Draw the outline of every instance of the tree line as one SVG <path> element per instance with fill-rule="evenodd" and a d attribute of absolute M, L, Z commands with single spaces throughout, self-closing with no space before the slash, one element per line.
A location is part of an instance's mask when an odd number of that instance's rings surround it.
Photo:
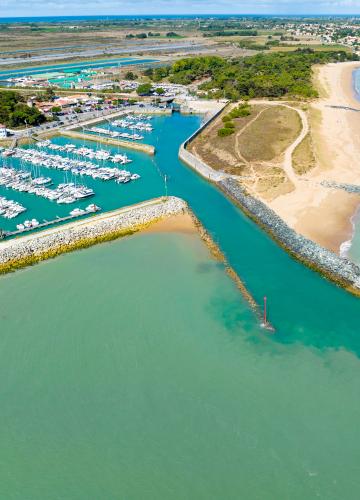
<path fill-rule="evenodd" d="M 45 116 L 35 107 L 29 107 L 26 103 L 23 96 L 19 93 L 14 91 L 2 91 L 0 94 L 0 123 L 1 123 L 9 127 L 18 127 L 26 124 L 32 126 L 42 123 L 46 120 Z"/>
<path fill-rule="evenodd" d="M 204 81 L 198 87 L 210 97 L 218 98 L 223 97 L 234 100 L 246 97 L 251 98 L 272 97 L 277 98 L 288 96 L 307 98 L 316 97 L 317 93 L 312 83 L 312 66 L 316 64 L 323 64 L 331 62 L 341 62 L 349 60 L 358 60 L 358 56 L 344 51 L 317 51 L 310 49 L 300 49 L 290 52 L 260 53 L 250 57 L 243 57 L 231 60 L 216 56 L 204 56 L 182 59 L 175 62 L 172 66 L 155 68 L 146 71 L 146 75 L 157 82 L 166 78 L 172 83 L 188 85 L 194 82 Z"/>

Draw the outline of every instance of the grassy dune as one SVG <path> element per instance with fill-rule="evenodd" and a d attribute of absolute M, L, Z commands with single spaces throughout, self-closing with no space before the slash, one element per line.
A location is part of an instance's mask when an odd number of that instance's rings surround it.
<path fill-rule="evenodd" d="M 244 132 L 241 136 L 239 142 L 241 152 L 245 159 L 250 162 L 265 161 L 273 161 L 277 159 L 296 138 L 299 134 L 301 130 L 301 124 L 300 119 L 296 111 L 282 106 L 272 106 L 265 110 L 258 119 L 253 122 Z"/>
<path fill-rule="evenodd" d="M 234 106 L 228 106 L 215 122 L 208 127 L 190 144 L 189 149 L 192 153 L 202 158 L 202 160 L 214 169 L 237 175 L 243 174 L 245 169 L 246 164 L 237 153 L 237 137 L 246 126 L 259 115 L 259 113 L 267 106 L 252 106 L 251 111 L 251 115 L 234 119 L 233 122 L 235 126 L 234 134 L 226 137 L 218 137 L 218 130 L 224 126 L 222 118 L 229 113 Z"/>
<path fill-rule="evenodd" d="M 308 134 L 298 147 L 295 150 L 293 156 L 293 167 L 297 175 L 301 175 L 305 174 L 309 171 L 316 166 L 316 162 L 313 147 L 312 140 L 310 134 Z"/>

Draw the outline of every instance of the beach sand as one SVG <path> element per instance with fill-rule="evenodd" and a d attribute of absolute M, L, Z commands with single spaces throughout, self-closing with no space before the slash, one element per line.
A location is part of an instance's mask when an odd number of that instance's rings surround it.
<path fill-rule="evenodd" d="M 320 185 L 323 180 L 360 185 L 360 122 L 360 114 L 355 111 L 335 108 L 331 106 L 348 107 L 360 110 L 360 103 L 355 98 L 352 79 L 353 70 L 360 67 L 360 62 L 329 64 L 316 68 L 316 81 L 320 94 L 320 99 L 311 104 L 309 112 L 310 125 L 318 166 L 302 177 L 295 190 L 277 198 L 269 204 L 286 222 L 298 232 L 339 254 L 341 244 L 351 238 L 353 229 L 351 218 L 360 204 L 360 195 L 350 194 L 343 191 L 326 188 Z"/>
<path fill-rule="evenodd" d="M 152 224 L 147 228 L 142 231 L 142 233 L 155 233 L 174 232 L 178 232 L 188 234 L 193 234 L 197 232 L 197 229 L 193 220 L 191 216 L 187 213 L 164 218 L 164 219 Z"/>

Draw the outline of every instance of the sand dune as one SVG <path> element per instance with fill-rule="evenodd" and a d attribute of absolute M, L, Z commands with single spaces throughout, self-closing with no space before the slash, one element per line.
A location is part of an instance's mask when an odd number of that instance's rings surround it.
<path fill-rule="evenodd" d="M 316 77 L 320 92 L 321 98 L 312 104 L 309 109 L 310 127 L 314 142 L 318 166 L 307 174 L 300 177 L 301 181 L 297 183 L 295 190 L 274 200 L 270 205 L 287 223 L 301 234 L 338 253 L 342 243 L 351 237 L 352 229 L 351 218 L 360 203 L 360 196 L 323 187 L 319 184 L 325 180 L 360 185 L 360 112 L 353 111 L 360 108 L 360 103 L 355 99 L 352 81 L 352 72 L 360 63 L 346 63 L 325 65 L 316 69 Z"/>

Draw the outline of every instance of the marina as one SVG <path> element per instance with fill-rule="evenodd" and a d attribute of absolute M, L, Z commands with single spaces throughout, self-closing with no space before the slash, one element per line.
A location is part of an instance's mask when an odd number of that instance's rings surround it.
<path fill-rule="evenodd" d="M 77 186 L 73 183 L 65 183 L 59 184 L 54 190 L 46 186 L 53 183 L 50 177 L 37 177 L 32 180 L 30 172 L 18 172 L 16 169 L 3 167 L 0 170 L 0 185 L 12 190 L 36 195 L 37 196 L 45 198 L 51 201 L 55 201 L 59 204 L 67 204 L 75 202 L 77 200 L 87 198 L 94 195 L 94 191 L 81 184 Z"/>
<path fill-rule="evenodd" d="M 26 208 L 28 213 L 17 212 L 16 220 L 1 218 L 0 227 L 4 234 L 13 233 L 23 226 L 26 220 L 34 219 L 41 224 L 45 221 L 53 221 L 52 224 L 61 223 L 61 219 L 69 216 L 69 205 L 75 205 L 80 211 L 86 209 L 89 197 L 93 198 L 96 205 L 101 206 L 103 210 L 110 210 L 147 199 L 149 187 L 155 186 L 154 195 L 158 196 L 164 194 L 164 182 L 155 165 L 148 156 L 136 151 L 127 154 L 122 148 L 102 145 L 96 140 L 89 141 L 66 137 L 58 136 L 51 139 L 41 139 L 29 145 L 0 149 L 0 196 L 7 197 L 10 190 L 15 202 Z M 126 167 L 131 165 L 131 171 Z M 134 189 L 135 184 L 140 187 Z"/>
<path fill-rule="evenodd" d="M 58 224 L 63 223 L 69 222 L 77 218 L 82 216 L 91 215 L 101 210 L 102 209 L 94 204 L 91 204 L 84 209 L 77 208 L 71 211 L 69 215 L 64 217 L 57 217 L 56 219 L 49 221 L 45 220 L 41 223 L 35 219 L 29 220 L 25 220 L 23 224 L 19 224 L 16 231 L 2 232 L 0 234 L 0 239 L 4 239 L 9 237 L 20 236 L 25 233 L 30 232 L 35 229 L 44 229 Z M 0 207 L 1 205 L 1 199 L 0 201 Z"/>
<path fill-rule="evenodd" d="M 85 128 L 86 131 L 92 132 L 97 134 L 98 135 L 107 135 L 113 138 L 118 138 L 118 137 L 131 140 L 140 140 L 144 139 L 144 136 L 139 135 L 134 132 L 131 134 L 130 133 L 113 131 L 112 130 L 94 126 L 90 128 Z"/>
<path fill-rule="evenodd" d="M 91 131 L 88 133 L 81 132 L 78 130 L 68 129 L 67 131 L 66 129 L 62 131 L 62 135 L 68 137 L 72 139 L 80 139 L 83 141 L 93 141 L 99 144 L 103 144 L 107 146 L 116 146 L 119 148 L 123 148 L 131 150 L 138 151 L 151 155 L 155 155 L 155 146 L 147 144 L 141 142 L 141 140 L 137 142 L 128 139 L 124 140 L 118 137 L 109 137 L 109 134 L 106 133 L 96 134 Z M 81 129 L 85 131 L 85 128 Z"/>
<path fill-rule="evenodd" d="M 124 118 L 111 121 L 107 120 L 108 124 L 108 128 L 95 126 L 88 128 L 84 128 L 84 130 L 94 133 L 100 136 L 105 135 L 114 138 L 121 138 L 129 140 L 140 141 L 144 140 L 144 136 L 136 132 L 148 133 L 152 132 L 154 129 L 150 122 L 151 118 L 151 115 L 141 115 L 128 114 Z M 124 131 L 119 132 L 113 128 L 132 131 L 131 133 Z"/>
<path fill-rule="evenodd" d="M 13 200 L 10 200 L 2 196 L 0 198 L 0 216 L 5 218 L 8 219 L 12 219 L 16 217 L 22 213 L 26 211 L 26 208 Z"/>

